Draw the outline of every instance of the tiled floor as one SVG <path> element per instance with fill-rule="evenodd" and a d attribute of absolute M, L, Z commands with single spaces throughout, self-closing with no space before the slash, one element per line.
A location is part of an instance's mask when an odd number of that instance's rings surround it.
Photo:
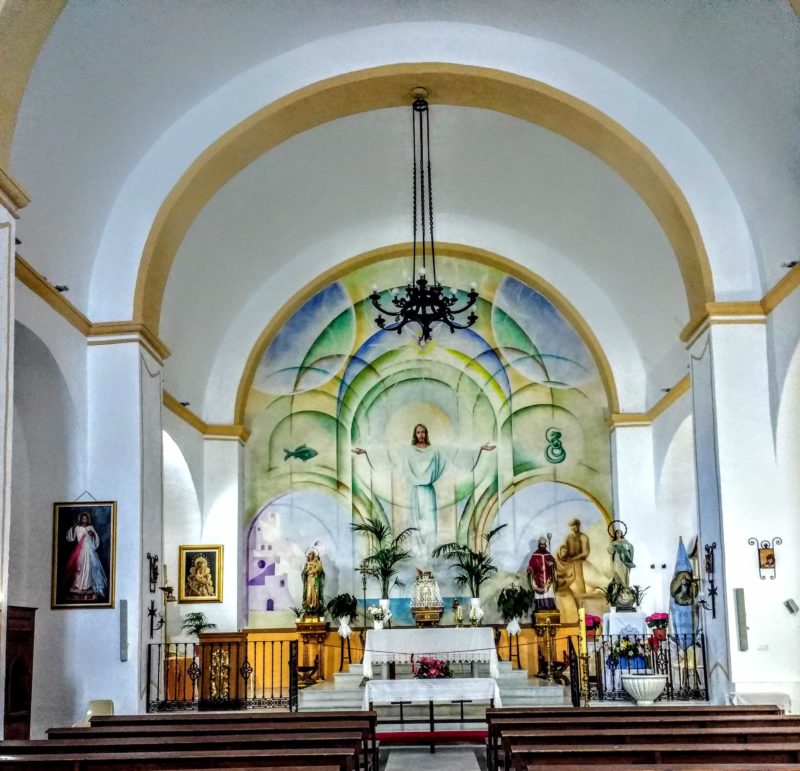
<path fill-rule="evenodd" d="M 427 747 L 392 747 L 381 751 L 380 764 L 381 771 L 435 771 L 487 771 L 485 748 L 481 746 L 458 746 L 452 747 L 442 746 L 437 748 L 435 753 L 430 753 Z"/>

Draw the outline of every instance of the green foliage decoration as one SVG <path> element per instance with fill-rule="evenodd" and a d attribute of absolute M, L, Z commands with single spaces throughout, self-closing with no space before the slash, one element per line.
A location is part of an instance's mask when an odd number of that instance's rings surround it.
<path fill-rule="evenodd" d="M 363 573 L 378 580 L 381 587 L 381 595 L 382 599 L 388 599 L 391 588 L 398 586 L 402 588 L 406 585 L 397 579 L 397 565 L 411 557 L 411 552 L 404 548 L 403 543 L 418 528 L 408 527 L 393 538 L 390 526 L 375 517 L 369 517 L 363 522 L 351 523 L 353 531 L 365 534 L 373 539 L 373 551 L 362 560 L 360 568 Z"/>
<path fill-rule="evenodd" d="M 328 603 L 326 607 L 332 618 L 341 618 L 348 615 L 351 619 L 355 619 L 357 612 L 358 602 L 356 597 L 347 593 L 342 593 L 332 598 Z"/>
<path fill-rule="evenodd" d="M 181 630 L 191 635 L 196 636 L 205 631 L 218 628 L 216 624 L 209 622 L 205 614 L 200 611 L 187 613 L 183 620 Z"/>
<path fill-rule="evenodd" d="M 483 538 L 485 542 L 483 549 L 477 552 L 465 544 L 454 542 L 443 544 L 437 547 L 431 555 L 435 558 L 443 557 L 451 561 L 450 568 L 456 572 L 455 580 L 461 586 L 467 586 L 473 598 L 479 598 L 481 586 L 491 574 L 497 572 L 497 569 L 488 553 L 488 549 L 491 541 L 507 524 L 503 524 L 484 534 Z"/>
<path fill-rule="evenodd" d="M 509 622 L 514 619 L 526 617 L 530 609 L 534 599 L 534 595 L 533 591 L 520 587 L 516 583 L 502 589 L 497 599 L 497 603 L 498 609 L 504 621 Z"/>

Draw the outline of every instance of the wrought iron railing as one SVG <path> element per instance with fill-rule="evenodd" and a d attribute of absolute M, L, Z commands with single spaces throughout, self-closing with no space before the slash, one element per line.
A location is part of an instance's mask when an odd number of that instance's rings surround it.
<path fill-rule="evenodd" d="M 296 711 L 298 706 L 298 642 L 294 640 L 265 640 L 246 642 L 235 641 L 223 642 L 149 644 L 147 654 L 148 676 L 146 691 L 147 712 L 189 710 L 259 709 L 280 708 Z"/>
<path fill-rule="evenodd" d="M 588 643 L 589 653 L 590 697 L 597 700 L 631 700 L 622 686 L 621 679 L 622 674 L 661 674 L 666 676 L 666 686 L 660 700 L 708 700 L 708 689 L 705 640 L 702 633 L 686 635 L 662 634 L 653 635 L 625 635 L 599 636 Z"/>

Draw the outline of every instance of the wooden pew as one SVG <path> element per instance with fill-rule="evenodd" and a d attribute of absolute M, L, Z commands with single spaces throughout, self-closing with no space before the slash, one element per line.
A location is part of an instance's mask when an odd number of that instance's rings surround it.
<path fill-rule="evenodd" d="M 632 721 L 640 722 L 644 725 L 660 725 L 677 728 L 684 724 L 687 728 L 711 725 L 728 725 L 743 728 L 758 724 L 762 720 L 782 720 L 800 724 L 800 716 L 785 715 L 774 705 L 760 705 L 741 707 L 720 707 L 701 705 L 695 712 L 682 705 L 673 707 L 669 705 L 664 707 L 644 707 L 540 708 L 511 707 L 487 710 L 487 760 L 490 769 L 497 768 L 501 733 L 505 730 L 520 730 L 524 728 L 547 730 L 569 730 L 574 726 L 579 725 L 584 728 L 610 728 L 609 721 L 616 719 L 624 720 L 627 726 Z"/>
<path fill-rule="evenodd" d="M 685 764 L 674 764 L 671 763 L 657 766 L 629 764 L 616 764 L 604 766 L 604 771 L 648 771 L 648 769 L 656 769 L 660 771 L 776 771 L 773 765 L 756 764 L 727 763 L 706 765 L 693 763 Z M 559 771 L 587 771 L 584 765 L 564 764 L 559 766 Z M 789 763 L 780 765 L 780 771 L 800 771 L 800 764 Z M 527 765 L 526 771 L 549 771 L 550 765 Z"/>
<path fill-rule="evenodd" d="M 583 730 L 579 728 L 565 731 L 541 731 L 533 729 L 504 731 L 501 736 L 505 770 L 510 770 L 516 748 L 523 745 L 527 747 L 544 747 L 563 746 L 576 749 L 586 747 L 638 745 L 653 744 L 671 744 L 683 746 L 697 744 L 784 744 L 795 743 L 800 748 L 800 725 L 785 725 L 777 724 L 752 727 L 744 731 L 740 728 L 724 727 L 709 727 L 688 731 L 683 727 L 677 729 L 658 726 L 640 727 L 635 722 L 626 727 Z"/>
<path fill-rule="evenodd" d="M 80 752 L 49 754 L 13 755 L 0 753 L 0 767 L 6 771 L 193 771 L 220 768 L 241 770 L 246 769 L 275 768 L 285 769 L 308 768 L 317 771 L 321 768 L 339 771 L 356 771 L 357 753 L 351 748 L 336 750 L 332 748 L 322 749 L 301 748 L 279 749 L 251 749 L 192 751 L 166 749 L 160 752 L 111 752 L 88 755 Z"/>
<path fill-rule="evenodd" d="M 366 723 L 373 767 L 377 769 L 378 763 L 378 751 L 376 737 L 377 715 L 376 711 L 350 710 L 339 711 L 282 712 L 278 711 L 175 713 L 159 713 L 124 715 L 94 716 L 91 721 L 91 727 L 129 726 L 136 727 L 159 725 L 172 727 L 180 725 L 194 726 L 198 731 L 200 725 L 207 724 L 215 726 L 215 730 L 224 725 L 244 725 L 298 723 L 318 725 L 322 731 L 325 725 L 345 720 L 362 724 Z"/>
<path fill-rule="evenodd" d="M 690 745 L 671 743 L 638 744 L 578 747 L 551 747 L 516 745 L 511 746 L 510 765 L 514 771 L 526 771 L 529 765 L 582 765 L 590 768 L 620 764 L 650 765 L 660 767 L 666 764 L 701 765 L 727 763 L 743 763 L 751 767 L 760 764 L 779 767 L 788 763 L 800 764 L 800 742 L 755 744 L 738 744 L 702 743 Z"/>
<path fill-rule="evenodd" d="M 66 727 L 49 729 L 47 735 L 49 740 L 79 740 L 91 738 L 117 739 L 125 741 L 133 737 L 165 738 L 174 737 L 188 737 L 213 735 L 220 736 L 231 734 L 263 736 L 288 733 L 302 735 L 323 731 L 337 735 L 357 731 L 361 737 L 362 769 L 377 768 L 377 746 L 374 729 L 369 717 L 347 720 L 306 722 L 301 715 L 295 720 L 219 723 L 214 721 L 202 722 L 191 725 L 182 724 L 168 725 L 148 723 L 134 726 L 126 725 L 106 725 L 94 727 Z"/>

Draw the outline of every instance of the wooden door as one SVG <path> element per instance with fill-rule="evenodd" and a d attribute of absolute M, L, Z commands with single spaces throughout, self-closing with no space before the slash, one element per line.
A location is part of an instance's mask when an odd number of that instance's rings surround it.
<path fill-rule="evenodd" d="M 32 683 L 33 664 L 35 608 L 27 608 L 8 606 L 7 611 L 7 636 L 4 735 L 4 739 L 30 739 L 30 732 Z"/>

